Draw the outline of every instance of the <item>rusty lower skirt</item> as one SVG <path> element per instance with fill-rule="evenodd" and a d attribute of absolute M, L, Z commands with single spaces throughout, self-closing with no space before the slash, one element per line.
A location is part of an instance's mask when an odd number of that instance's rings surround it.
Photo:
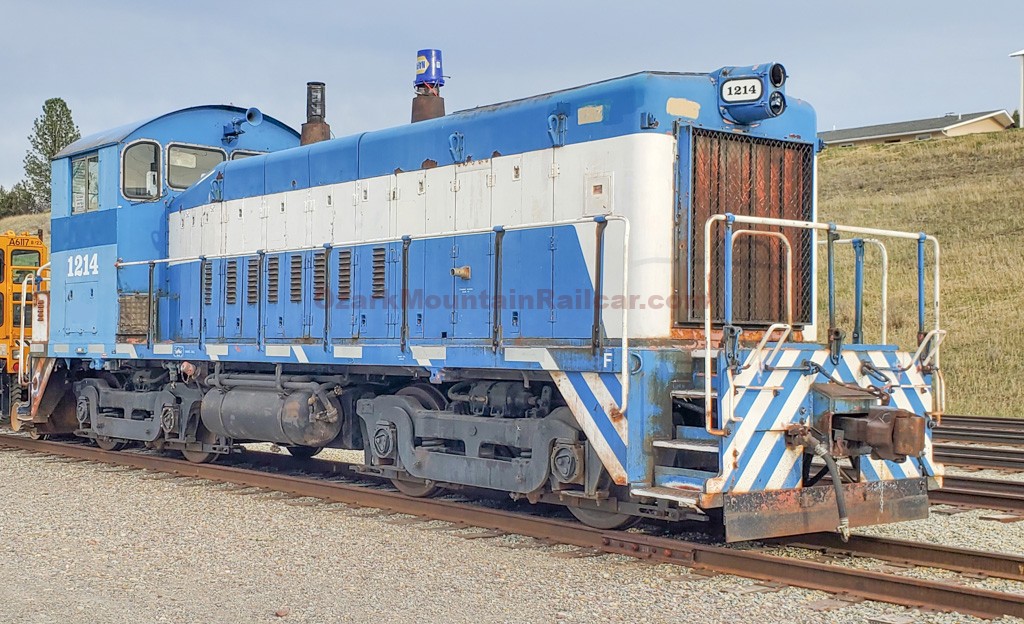
<path fill-rule="evenodd" d="M 798 489 L 754 492 L 734 495 L 726 494 L 724 498 L 723 516 L 727 542 L 835 531 L 839 522 L 835 492 L 830 484 Z M 844 484 L 843 489 L 851 527 L 897 522 L 927 518 L 929 508 L 926 478 Z"/>

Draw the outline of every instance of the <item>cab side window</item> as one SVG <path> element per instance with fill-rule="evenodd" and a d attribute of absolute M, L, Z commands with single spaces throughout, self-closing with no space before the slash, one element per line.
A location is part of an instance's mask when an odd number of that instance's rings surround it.
<path fill-rule="evenodd" d="M 160 150 L 158 144 L 147 141 L 132 144 L 124 150 L 122 168 L 122 191 L 125 198 L 143 201 L 151 201 L 160 198 Z"/>
<path fill-rule="evenodd" d="M 39 251 L 24 249 L 15 249 L 11 251 L 10 261 L 12 272 L 13 285 L 18 286 L 22 284 L 26 277 L 30 277 L 34 275 L 41 259 Z"/>
<path fill-rule="evenodd" d="M 182 190 L 191 186 L 210 172 L 220 163 L 226 159 L 225 152 L 217 149 L 178 145 L 170 145 L 168 149 L 168 185 L 173 189 Z"/>
<path fill-rule="evenodd" d="M 5 253 L 0 249 L 0 283 L 4 283 L 6 277 Z"/>
<path fill-rule="evenodd" d="M 95 153 L 81 157 L 72 160 L 72 214 L 77 214 L 98 210 L 99 180 L 99 163 L 98 154 Z"/>

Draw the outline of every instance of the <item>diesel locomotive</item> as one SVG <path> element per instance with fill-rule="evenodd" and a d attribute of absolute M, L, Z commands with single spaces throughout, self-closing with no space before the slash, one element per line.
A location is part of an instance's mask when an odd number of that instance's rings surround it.
<path fill-rule="evenodd" d="M 207 105 L 185 109 L 81 139 L 52 160 L 52 274 L 35 295 L 30 409 L 13 415 L 14 426 L 41 435 L 74 433 L 110 450 L 132 443 L 181 453 L 195 463 L 238 451 L 245 441 L 273 441 L 301 458 L 331 447 L 363 451 L 362 472 L 385 478 L 409 496 L 431 496 L 447 487 L 487 487 L 528 501 L 561 504 L 587 525 L 614 529 L 642 519 L 719 522 L 731 542 L 926 517 L 928 488 L 941 483 L 942 468 L 931 456 L 931 429 L 943 412 L 937 240 L 925 234 L 821 223 L 816 220 L 816 119 L 811 105 L 787 94 L 787 70 L 779 63 L 724 67 L 709 73 L 647 72 L 445 115 L 440 51 L 419 53 L 411 124 L 331 139 L 322 83 L 309 83 L 306 123 L 300 133 L 254 109 Z M 916 245 L 918 339 L 905 350 L 887 340 L 884 311 L 879 339 L 863 308 L 866 243 Z M 856 306 L 853 327 L 838 327 L 835 268 L 840 241 L 855 248 Z"/>

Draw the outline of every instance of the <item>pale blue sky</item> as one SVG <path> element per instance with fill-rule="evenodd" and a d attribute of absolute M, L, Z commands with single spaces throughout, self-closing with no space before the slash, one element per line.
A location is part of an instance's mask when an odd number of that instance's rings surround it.
<path fill-rule="evenodd" d="M 254 106 L 297 127 L 304 118 L 304 82 L 317 79 L 328 83 L 328 119 L 336 136 L 408 122 L 416 49 L 441 47 L 450 79 L 444 93 L 449 111 L 525 96 L 642 70 L 699 71 L 772 60 L 784 63 L 790 72 L 789 95 L 809 100 L 818 110 L 820 129 L 826 129 L 1016 106 L 1020 63 L 1006 55 L 1024 47 L 1020 0 L 990 0 L 968 4 L 945 0 L 718 2 L 538 2 L 318 2 L 226 1 L 0 0 L 0 185 L 9 186 L 20 179 L 30 126 L 46 97 L 66 98 L 83 135 L 185 106 L 209 102 Z"/>

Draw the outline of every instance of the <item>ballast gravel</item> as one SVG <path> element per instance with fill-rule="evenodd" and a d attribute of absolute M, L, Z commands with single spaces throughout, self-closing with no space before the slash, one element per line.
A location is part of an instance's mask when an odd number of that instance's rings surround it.
<path fill-rule="evenodd" d="M 117 623 L 352 622 L 441 623 L 482 622 L 787 622 L 889 622 L 966 623 L 983 621 L 957 614 L 923 613 L 881 603 L 861 602 L 822 613 L 811 608 L 832 595 L 792 588 L 759 588 L 755 581 L 726 575 L 705 576 L 672 566 L 647 564 L 619 556 L 565 557 L 575 549 L 537 545 L 520 535 L 468 540 L 463 537 L 480 531 L 359 509 L 156 474 L 10 451 L 0 453 L 4 493 L 0 518 L 0 621 L 33 623 L 106 622 Z M 1020 539 L 1023 526 L 964 519 L 956 530 L 992 534 L 991 543 L 1007 546 Z M 891 529 L 905 539 L 920 538 L 918 525 L 903 531 Z"/>

